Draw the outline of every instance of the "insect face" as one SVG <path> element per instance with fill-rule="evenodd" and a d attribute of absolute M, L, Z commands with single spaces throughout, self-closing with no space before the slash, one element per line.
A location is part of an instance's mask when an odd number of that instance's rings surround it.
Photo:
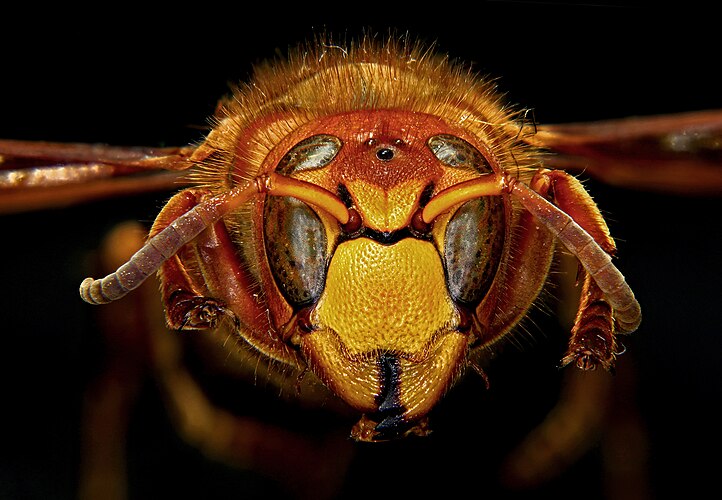
<path fill-rule="evenodd" d="M 274 360 L 311 371 L 338 396 L 364 415 L 352 433 L 359 440 L 375 440 L 426 431 L 424 418 L 465 367 L 470 349 L 482 349 L 501 339 L 526 314 L 545 283 L 557 238 L 581 261 L 585 295 L 565 361 L 584 368 L 611 367 L 616 353 L 614 331 L 633 331 L 640 320 L 638 303 L 609 258 L 615 247 L 594 203 L 577 181 L 562 172 L 541 170 L 541 154 L 522 140 L 524 128 L 500 102 L 491 85 L 416 47 L 365 40 L 348 50 L 324 44 L 297 53 L 288 63 L 259 68 L 253 84 L 240 90 L 220 107 L 215 128 L 192 155 L 194 186 L 174 196 L 155 221 L 148 244 L 114 274 L 82 283 L 81 294 L 88 302 L 99 303 L 120 298 L 159 268 L 169 325 L 183 329 L 214 329 L 222 317 L 230 318 L 242 341 Z"/>
<path fill-rule="evenodd" d="M 504 208 L 501 198 L 468 201 L 423 228 L 414 223 L 416 214 L 440 191 L 492 171 L 481 151 L 457 135 L 462 133 L 436 117 L 399 111 L 362 111 L 312 122 L 294 135 L 323 131 L 301 140 L 286 153 L 276 167 L 275 172 L 312 183 L 337 194 L 354 216 L 353 224 L 341 225 L 327 214 L 291 197 L 267 196 L 263 210 L 264 247 L 273 281 L 295 318 L 290 338 L 317 375 L 334 391 L 359 410 L 376 415 L 380 429 L 397 432 L 404 422 L 412 422 L 426 413 L 463 368 L 468 346 L 478 337 L 471 335 L 469 317 L 487 292 L 497 270 L 504 241 Z"/>

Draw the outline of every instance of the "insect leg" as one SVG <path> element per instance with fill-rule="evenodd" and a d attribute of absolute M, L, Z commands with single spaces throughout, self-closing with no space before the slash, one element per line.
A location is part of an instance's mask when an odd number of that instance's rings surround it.
<path fill-rule="evenodd" d="M 166 321 L 169 328 L 176 330 L 189 330 L 212 329 L 216 327 L 220 319 L 227 315 L 237 322 L 235 315 L 220 301 L 209 297 L 204 277 L 196 270 L 197 265 L 191 269 L 186 263 L 196 261 L 195 256 L 196 252 L 194 243 L 182 247 L 161 264 L 159 272 L 161 279 L 161 293 L 166 312 Z M 200 203 L 209 194 L 203 190 L 187 189 L 175 195 L 166 205 L 156 219 L 150 233 L 151 239 Z"/>
<path fill-rule="evenodd" d="M 569 353 L 564 358 L 565 364 L 575 360 L 578 366 L 587 369 L 593 368 L 598 364 L 608 369 L 612 367 L 616 353 L 615 330 L 621 333 L 631 333 L 637 328 L 641 320 L 641 313 L 639 305 L 620 271 L 612 264 L 611 255 L 616 249 L 597 207 L 578 181 L 562 171 L 539 171 L 531 183 L 531 188 L 519 182 L 509 182 L 509 190 L 522 204 L 530 212 L 550 230 L 580 262 L 584 269 L 584 293 L 573 330 Z M 550 193 L 558 207 L 539 194 L 535 190 Z"/>
<path fill-rule="evenodd" d="M 599 287 L 583 269 L 584 281 L 578 311 L 571 334 L 568 350 L 562 360 L 561 365 L 565 366 L 574 362 L 579 369 L 590 370 L 600 366 L 609 371 L 613 370 L 616 356 L 618 351 L 615 333 L 613 313 L 611 306 L 605 301 L 604 295 Z"/>
<path fill-rule="evenodd" d="M 176 329 L 213 329 L 224 316 L 233 322 L 233 331 L 259 350 L 275 359 L 281 359 L 290 364 L 299 365 L 296 352 L 275 332 L 268 313 L 269 302 L 260 287 L 257 279 L 239 257 L 239 242 L 233 240 L 223 219 L 210 226 L 191 242 L 180 249 L 176 255 L 164 262 L 160 269 L 161 291 L 166 310 L 167 322 L 170 327 Z M 203 191 L 187 190 L 173 198 L 159 216 L 151 233 L 162 230 L 166 220 L 170 220 L 187 210 L 203 197 Z"/>
<path fill-rule="evenodd" d="M 168 259 L 177 253 L 180 248 L 194 239 L 204 230 L 225 215 L 258 193 L 259 189 L 255 182 L 247 182 L 227 192 L 203 201 L 174 220 L 161 231 L 150 238 L 146 244 L 115 272 L 101 279 L 86 278 L 80 285 L 80 296 L 87 302 L 93 304 L 103 304 L 121 298 L 139 286 Z"/>

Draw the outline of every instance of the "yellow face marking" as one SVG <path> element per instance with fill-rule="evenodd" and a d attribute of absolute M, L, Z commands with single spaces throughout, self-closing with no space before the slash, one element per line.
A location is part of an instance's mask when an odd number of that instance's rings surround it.
<path fill-rule="evenodd" d="M 366 226 L 381 231 L 390 231 L 404 227 L 408 224 L 417 206 L 419 196 L 425 186 L 424 180 L 419 179 L 413 179 L 398 184 L 385 190 L 361 180 L 348 181 L 347 187 L 354 200 Z"/>
<path fill-rule="evenodd" d="M 458 314 L 447 292 L 441 260 L 434 246 L 429 242 L 408 238 L 391 245 L 382 245 L 370 239 L 360 238 L 342 243 L 335 252 L 328 271 L 325 289 L 315 309 L 313 322 L 321 327 L 330 329 L 336 333 L 350 356 L 385 350 L 401 353 L 420 360 L 429 354 L 424 351 L 437 334 L 454 328 L 459 322 Z"/>

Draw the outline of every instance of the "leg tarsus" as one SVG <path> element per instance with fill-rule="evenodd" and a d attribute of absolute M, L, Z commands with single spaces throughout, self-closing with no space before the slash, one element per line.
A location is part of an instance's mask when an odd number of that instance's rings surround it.
<path fill-rule="evenodd" d="M 178 330 L 192 330 L 215 329 L 224 317 L 229 317 L 237 328 L 239 321 L 237 317 L 223 302 L 207 297 L 193 295 L 185 291 L 178 290 L 171 295 L 167 309 L 167 321 L 170 328 Z"/>
<path fill-rule="evenodd" d="M 573 233 L 566 228 L 573 227 L 570 223 L 560 229 L 558 237 L 579 260 L 578 280 L 583 281 L 583 290 L 567 353 L 562 360 L 562 367 L 572 363 L 582 370 L 592 370 L 599 366 L 608 371 L 613 370 L 617 352 L 615 330 L 634 331 L 640 319 L 639 308 L 633 294 L 624 281 L 623 277 L 610 262 L 610 257 L 616 253 L 616 247 L 608 228 L 597 206 L 578 180 L 563 171 L 540 170 L 531 181 L 530 187 L 543 196 L 549 191 L 552 195 L 550 201 L 582 228 Z M 629 319 L 630 327 L 615 324 L 615 314 L 618 322 Z M 610 293 L 605 297 L 603 289 Z M 591 238 L 588 244 L 586 238 Z"/>
<path fill-rule="evenodd" d="M 579 308 L 569 343 L 569 348 L 561 362 L 562 366 L 574 363 L 580 370 L 593 370 L 600 366 L 609 372 L 613 370 L 616 357 L 618 352 L 614 328 L 613 311 L 610 305 L 603 299 L 603 294 L 597 285 L 585 272 L 583 290 Z"/>
<path fill-rule="evenodd" d="M 592 331 L 589 336 L 585 335 L 574 347 L 570 347 L 560 363 L 562 367 L 566 366 L 572 363 L 578 368 L 585 371 L 594 370 L 598 367 L 601 367 L 608 371 L 613 372 L 616 353 L 614 350 L 610 349 L 608 343 L 604 341 L 603 337 Z"/>

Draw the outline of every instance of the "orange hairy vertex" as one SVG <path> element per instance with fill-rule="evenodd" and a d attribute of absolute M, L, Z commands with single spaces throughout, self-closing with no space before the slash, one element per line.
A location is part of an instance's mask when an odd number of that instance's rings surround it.
<path fill-rule="evenodd" d="M 288 60 L 277 60 L 256 66 L 251 83 L 239 86 L 231 96 L 221 102 L 214 119 L 214 129 L 194 156 L 199 168 L 193 172 L 193 180 L 215 192 L 227 189 L 241 179 L 251 179 L 260 174 L 264 163 L 274 166 L 284 151 L 275 148 L 303 128 L 315 129 L 315 133 L 335 132 L 341 129 L 359 128 L 368 130 L 374 127 L 373 119 L 354 123 L 354 128 L 342 117 L 346 113 L 386 110 L 405 112 L 418 118 L 401 134 L 400 139 L 420 139 L 415 133 L 434 127 L 428 120 L 432 118 L 461 129 L 485 145 L 499 164 L 510 165 L 522 176 L 537 169 L 539 160 L 537 152 L 517 139 L 520 132 L 519 111 L 504 105 L 493 81 L 479 77 L 468 68 L 457 64 L 420 43 L 404 38 L 381 40 L 370 36 L 344 45 L 322 35 L 320 39 L 291 51 Z M 318 120 L 339 117 L 323 131 Z M 375 133 L 383 135 L 385 131 L 379 128 Z"/>

